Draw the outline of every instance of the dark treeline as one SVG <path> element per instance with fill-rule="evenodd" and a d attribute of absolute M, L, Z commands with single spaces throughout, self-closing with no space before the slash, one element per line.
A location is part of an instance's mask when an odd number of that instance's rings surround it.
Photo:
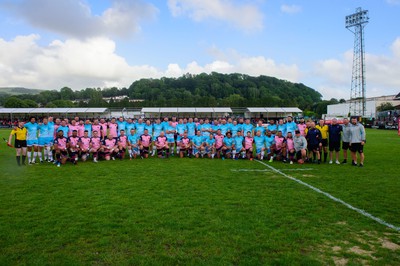
<path fill-rule="evenodd" d="M 322 101 L 322 95 L 313 89 L 300 83 L 294 83 L 267 76 L 254 77 L 242 74 L 222 74 L 214 72 L 210 74 L 203 73 L 198 75 L 187 74 L 177 78 L 143 79 L 133 82 L 129 88 L 88 88 L 78 91 L 74 91 L 66 86 L 59 91 L 42 91 L 36 95 L 24 94 L 16 96 L 0 95 L 0 103 L 5 107 L 124 107 L 210 107 L 217 106 L 240 107 L 274 107 L 283 106 L 298 107 L 311 113 L 321 114 L 326 112 L 326 105 L 339 102 L 335 99 L 328 101 Z"/>

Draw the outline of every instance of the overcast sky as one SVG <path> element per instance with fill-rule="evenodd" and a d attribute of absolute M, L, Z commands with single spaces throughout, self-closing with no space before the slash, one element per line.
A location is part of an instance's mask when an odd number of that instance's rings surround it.
<path fill-rule="evenodd" d="M 344 25 L 345 16 L 354 13 L 357 6 L 369 11 L 370 22 L 365 29 L 367 97 L 400 93 L 400 0 L 206 0 L 0 0 L 0 87 L 13 86 L 42 89 L 59 89 L 65 86 L 78 90 L 88 87 L 129 87 L 132 82 L 141 78 L 178 77 L 188 72 L 195 74 L 214 71 L 224 73 L 238 72 L 256 76 L 267 75 L 295 82 L 300 82 L 319 91 L 324 99 L 337 98 L 349 99 L 350 91 L 354 36 Z"/>

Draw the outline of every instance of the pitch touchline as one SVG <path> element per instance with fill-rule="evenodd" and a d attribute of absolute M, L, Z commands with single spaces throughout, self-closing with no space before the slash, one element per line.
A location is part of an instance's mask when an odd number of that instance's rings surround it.
<path fill-rule="evenodd" d="M 316 192 L 324 195 L 331 199 L 344 205 L 350 209 L 355 211 L 366 217 L 371 219 L 385 226 L 400 232 L 400 227 L 390 224 L 379 218 L 374 216 L 367 212 L 361 209 L 355 207 L 347 203 L 342 200 L 331 195 L 330 194 L 319 189 L 302 181 L 282 172 L 282 171 L 279 170 L 261 161 L 255 160 L 256 161 L 266 166 L 272 170 L 273 171 L 289 179 L 305 186 L 315 191 Z"/>
<path fill-rule="evenodd" d="M 231 171 L 236 172 L 272 172 L 272 170 L 266 169 L 231 169 Z M 294 168 L 292 169 L 286 169 L 281 171 L 311 171 L 315 169 L 311 168 Z"/>

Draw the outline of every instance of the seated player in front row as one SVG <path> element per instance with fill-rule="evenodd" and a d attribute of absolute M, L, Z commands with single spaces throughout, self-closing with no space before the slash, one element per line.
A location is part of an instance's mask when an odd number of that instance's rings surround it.
<path fill-rule="evenodd" d="M 202 158 L 203 157 L 205 152 L 204 138 L 201 134 L 201 130 L 197 130 L 196 134 L 192 139 L 192 145 L 193 155 L 198 159 L 200 154 Z"/>
<path fill-rule="evenodd" d="M 186 130 L 183 134 L 183 137 L 181 137 L 179 143 L 178 141 L 179 152 L 180 158 L 182 158 L 186 155 L 185 154 L 190 157 L 191 157 L 192 153 L 192 149 L 191 142 L 187 135 L 187 134 Z"/>
<path fill-rule="evenodd" d="M 90 147 L 89 151 L 92 155 L 93 158 L 93 162 L 97 163 L 98 161 L 98 155 L 100 151 L 102 144 L 101 138 L 100 135 L 100 131 L 96 131 L 98 130 L 92 132 L 93 134 L 93 135 L 90 141 Z"/>
<path fill-rule="evenodd" d="M 163 131 L 161 131 L 156 139 L 154 143 L 157 151 L 157 154 L 159 158 L 164 158 L 164 156 L 168 158 L 170 154 L 170 151 L 167 138 L 165 135 Z"/>
<path fill-rule="evenodd" d="M 222 159 L 226 158 L 230 159 L 232 156 L 232 152 L 235 148 L 235 145 L 234 140 L 232 137 L 232 135 L 230 131 L 226 132 L 226 136 L 223 140 L 222 155 L 223 153 Z"/>
<path fill-rule="evenodd" d="M 115 160 L 116 153 L 119 151 L 118 148 L 116 139 L 110 134 L 108 134 L 107 138 L 102 142 L 101 151 L 102 154 L 105 160 L 109 161 L 110 159 Z"/>

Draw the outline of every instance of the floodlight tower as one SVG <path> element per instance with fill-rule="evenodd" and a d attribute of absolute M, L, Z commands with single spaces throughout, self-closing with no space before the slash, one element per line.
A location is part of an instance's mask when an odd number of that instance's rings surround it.
<path fill-rule="evenodd" d="M 364 10 L 360 7 L 356 9 L 356 13 L 346 16 L 345 20 L 346 28 L 355 34 L 354 45 L 353 59 L 352 74 L 351 90 L 350 101 L 350 111 L 349 109 L 350 115 L 365 116 L 366 108 L 366 90 L 365 67 L 365 58 L 364 35 L 364 28 L 369 21 L 368 10 Z"/>

